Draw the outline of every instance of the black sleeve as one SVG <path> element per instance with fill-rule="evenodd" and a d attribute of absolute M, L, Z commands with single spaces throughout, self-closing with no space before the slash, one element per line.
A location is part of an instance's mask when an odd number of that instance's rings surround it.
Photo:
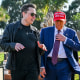
<path fill-rule="evenodd" d="M 15 50 L 15 44 L 17 44 L 11 41 L 12 33 L 10 30 L 12 26 L 11 25 L 7 25 L 4 31 L 3 36 L 0 43 L 1 48 L 6 52 L 9 52 Z"/>
<path fill-rule="evenodd" d="M 37 29 L 35 32 L 35 34 L 38 42 L 39 41 L 40 43 L 40 33 Z M 40 55 L 43 55 L 45 51 L 38 47 L 38 45 L 37 45 L 39 52 Z"/>

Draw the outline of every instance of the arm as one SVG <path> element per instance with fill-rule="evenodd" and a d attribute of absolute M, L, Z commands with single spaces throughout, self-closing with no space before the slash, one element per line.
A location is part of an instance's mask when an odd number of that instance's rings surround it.
<path fill-rule="evenodd" d="M 24 49 L 25 48 L 21 43 L 17 43 L 13 42 L 13 38 L 14 34 L 13 33 L 13 29 L 11 28 L 15 27 L 13 25 L 15 24 L 11 24 L 7 26 L 6 27 L 4 31 L 2 39 L 0 45 L 3 50 L 7 52 L 14 51 L 14 50 L 18 51 Z"/>
<path fill-rule="evenodd" d="M 71 32 L 67 34 L 72 34 L 67 37 L 63 35 L 59 34 L 58 33 L 56 37 L 57 39 L 55 40 L 59 40 L 64 42 L 64 45 L 76 51 L 79 51 L 80 49 L 80 45 L 76 32 L 72 30 L 68 31 Z"/>
<path fill-rule="evenodd" d="M 6 51 L 10 52 L 11 50 L 15 50 L 15 44 L 17 43 L 11 42 L 11 41 L 10 37 L 12 33 L 10 32 L 9 27 L 12 27 L 9 25 L 7 25 L 4 31 L 2 39 L 0 45 L 3 50 Z"/>
<path fill-rule="evenodd" d="M 40 55 L 43 55 L 45 50 L 46 52 L 47 50 L 45 45 L 40 43 L 40 35 L 38 30 L 36 28 L 36 31 L 34 32 L 36 36 L 37 40 L 36 38 L 37 42 L 37 44 L 39 51 Z"/>
<path fill-rule="evenodd" d="M 80 49 L 80 45 L 76 32 L 74 32 L 74 35 L 72 39 L 68 38 L 67 39 L 65 44 L 63 45 L 65 45 L 72 49 L 76 51 L 79 51 Z"/>

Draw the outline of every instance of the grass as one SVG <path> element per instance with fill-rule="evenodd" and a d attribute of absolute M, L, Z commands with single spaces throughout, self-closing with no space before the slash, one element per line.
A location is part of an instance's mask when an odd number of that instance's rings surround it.
<path fill-rule="evenodd" d="M 4 58 L 4 52 L 0 52 L 0 66 L 2 66 Z"/>

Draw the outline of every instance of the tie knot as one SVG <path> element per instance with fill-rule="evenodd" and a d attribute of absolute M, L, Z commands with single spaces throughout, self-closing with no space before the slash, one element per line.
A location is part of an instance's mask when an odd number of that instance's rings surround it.
<path fill-rule="evenodd" d="M 62 30 L 58 30 L 58 33 L 62 32 L 60 31 Z"/>

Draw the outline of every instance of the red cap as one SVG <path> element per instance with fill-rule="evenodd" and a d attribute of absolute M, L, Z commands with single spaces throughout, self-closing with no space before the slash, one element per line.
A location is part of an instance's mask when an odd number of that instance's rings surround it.
<path fill-rule="evenodd" d="M 54 21 L 58 20 L 62 20 L 65 21 L 66 19 L 66 14 L 63 12 L 55 12 L 54 15 Z"/>

